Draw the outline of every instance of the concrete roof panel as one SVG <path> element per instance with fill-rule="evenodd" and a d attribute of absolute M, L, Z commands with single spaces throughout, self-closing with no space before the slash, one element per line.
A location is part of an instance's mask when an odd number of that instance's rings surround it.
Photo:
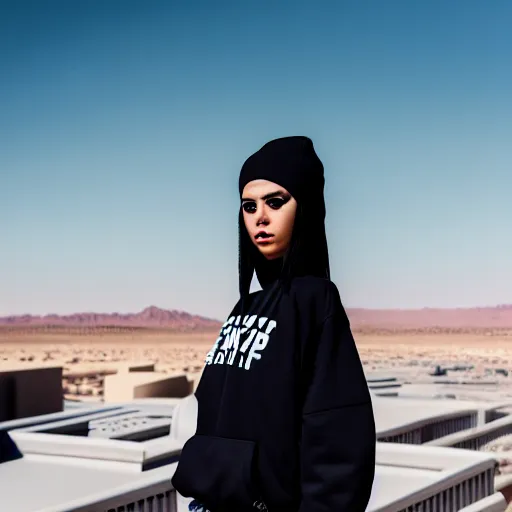
<path fill-rule="evenodd" d="M 101 492 L 106 492 L 120 485 L 137 482 L 140 478 L 140 473 L 120 472 L 104 470 L 90 467 L 83 467 L 58 463 L 28 460 L 25 458 L 0 464 L 0 492 L 2 507 L 8 505 L 9 512 L 23 512 L 39 510 L 48 507 L 55 507 L 64 502 L 78 499 L 84 496 Z M 27 492 L 27 483 L 30 483 L 30 492 Z"/>

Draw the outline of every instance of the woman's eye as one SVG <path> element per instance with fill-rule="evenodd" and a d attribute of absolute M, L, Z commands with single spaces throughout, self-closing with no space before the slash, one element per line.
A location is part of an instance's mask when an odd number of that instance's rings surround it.
<path fill-rule="evenodd" d="M 274 209 L 278 209 L 282 207 L 285 203 L 284 199 L 280 198 L 272 198 L 267 201 L 267 203 L 270 207 Z"/>
<path fill-rule="evenodd" d="M 245 204 L 244 202 L 242 206 L 244 210 L 244 211 L 248 213 L 253 213 L 256 211 L 256 207 L 255 203 L 247 202 Z"/>

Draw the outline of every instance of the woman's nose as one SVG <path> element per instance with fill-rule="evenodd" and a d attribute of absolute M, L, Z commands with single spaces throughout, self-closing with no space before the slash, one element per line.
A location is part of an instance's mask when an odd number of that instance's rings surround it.
<path fill-rule="evenodd" d="M 268 216 L 267 216 L 265 211 L 262 209 L 259 213 L 258 211 L 257 225 L 266 225 L 269 223 Z"/>

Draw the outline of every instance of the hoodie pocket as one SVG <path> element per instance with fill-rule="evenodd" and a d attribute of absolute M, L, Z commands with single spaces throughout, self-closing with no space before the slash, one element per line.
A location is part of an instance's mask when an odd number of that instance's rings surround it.
<path fill-rule="evenodd" d="M 241 512 L 253 512 L 257 510 L 256 506 L 260 500 L 255 481 L 255 473 L 254 468 L 255 462 L 256 444 L 251 441 L 240 440 L 209 436 L 195 435 L 186 442 L 183 448 L 175 475 L 172 479 L 173 486 L 185 497 L 192 497 L 214 512 L 218 510 L 228 512 L 232 511 Z"/>

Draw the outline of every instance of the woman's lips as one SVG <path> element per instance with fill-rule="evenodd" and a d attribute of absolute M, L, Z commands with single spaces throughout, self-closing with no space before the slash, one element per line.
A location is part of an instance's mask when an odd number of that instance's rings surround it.
<path fill-rule="evenodd" d="M 260 232 L 255 235 L 255 242 L 258 244 L 269 244 L 274 235 L 264 232 Z"/>

